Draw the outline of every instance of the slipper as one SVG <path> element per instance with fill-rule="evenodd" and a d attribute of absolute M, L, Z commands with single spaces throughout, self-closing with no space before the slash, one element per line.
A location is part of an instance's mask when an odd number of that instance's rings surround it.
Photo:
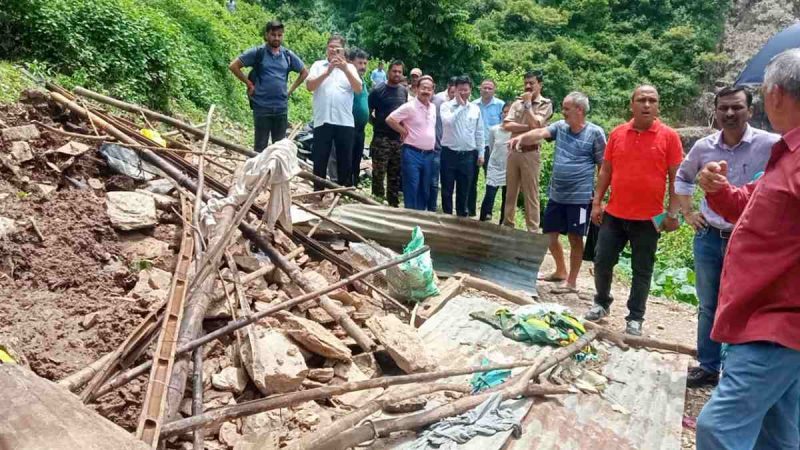
<path fill-rule="evenodd" d="M 537 277 L 538 282 L 539 281 L 548 282 L 562 282 L 566 280 L 566 278 L 557 277 L 554 275 L 550 275 L 546 276 L 541 276 Z"/>
<path fill-rule="evenodd" d="M 558 295 L 559 294 L 579 293 L 579 289 L 567 286 L 561 286 L 563 287 L 558 287 L 551 289 L 550 293 Z"/>

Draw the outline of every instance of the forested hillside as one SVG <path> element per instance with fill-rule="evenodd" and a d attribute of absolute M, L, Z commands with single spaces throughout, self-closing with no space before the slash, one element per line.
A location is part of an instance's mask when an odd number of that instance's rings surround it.
<path fill-rule="evenodd" d="M 351 45 L 361 46 L 380 60 L 400 58 L 442 80 L 453 74 L 468 73 L 476 79 L 487 76 L 497 79 L 500 97 L 511 98 L 521 88 L 521 74 L 528 69 L 543 69 L 546 79 L 545 95 L 558 100 L 571 89 L 585 90 L 592 99 L 595 119 L 608 124 L 624 119 L 631 87 L 641 82 L 653 82 L 661 90 L 665 114 L 674 114 L 690 102 L 707 74 L 726 60 L 714 52 L 730 0 L 465 0 L 311 0 L 250 2 L 239 0 L 235 14 L 228 13 L 221 0 L 13 0 L 0 8 L 0 59 L 11 60 L 69 85 L 83 85 L 164 110 L 202 110 L 212 103 L 224 106 L 230 118 L 246 119 L 248 112 L 241 85 L 226 71 L 229 60 L 245 48 L 261 42 L 260 27 L 275 16 L 287 23 L 286 44 L 309 63 L 322 55 L 327 34 L 334 31 L 347 35 Z M 301 88 L 292 100 L 291 120 L 307 119 L 310 113 L 308 93 Z"/>

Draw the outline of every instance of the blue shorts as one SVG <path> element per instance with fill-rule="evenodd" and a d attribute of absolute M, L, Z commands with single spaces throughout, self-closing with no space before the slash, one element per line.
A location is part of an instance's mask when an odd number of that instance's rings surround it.
<path fill-rule="evenodd" d="M 542 225 L 543 233 L 575 234 L 582 236 L 586 235 L 590 224 L 591 208 L 591 204 L 577 205 L 559 203 L 549 199 L 543 216 Z"/>

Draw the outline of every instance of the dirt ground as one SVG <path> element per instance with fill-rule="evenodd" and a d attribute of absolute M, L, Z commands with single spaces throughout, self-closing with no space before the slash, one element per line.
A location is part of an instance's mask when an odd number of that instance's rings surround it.
<path fill-rule="evenodd" d="M 643 330 L 643 336 L 692 346 L 696 345 L 697 327 L 697 310 L 695 306 L 657 297 L 649 297 Z M 577 314 L 581 316 L 593 305 L 594 285 L 591 262 L 583 264 L 578 280 L 579 294 L 554 294 L 549 291 L 559 285 L 554 283 L 539 282 L 540 300 L 559 303 L 568 306 Z M 687 389 L 685 399 L 682 449 L 695 449 L 695 432 L 693 424 L 702 408 L 710 397 L 713 388 Z M 629 287 L 616 281 L 612 287 L 612 294 L 615 299 L 610 316 L 599 322 L 616 331 L 624 332 L 627 309 L 625 304 L 628 294 Z M 542 274 L 551 274 L 556 266 L 552 258 L 548 253 L 541 269 Z"/>

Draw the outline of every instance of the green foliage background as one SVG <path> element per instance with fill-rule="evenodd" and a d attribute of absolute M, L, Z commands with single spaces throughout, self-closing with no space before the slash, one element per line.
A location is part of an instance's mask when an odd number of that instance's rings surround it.
<path fill-rule="evenodd" d="M 248 127 L 250 114 L 243 87 L 227 70 L 228 63 L 245 49 L 263 42 L 261 30 L 266 21 L 279 17 L 286 25 L 286 44 L 309 65 L 323 56 L 327 36 L 334 31 L 346 35 L 351 46 L 361 46 L 373 55 L 370 70 L 381 60 L 400 59 L 433 75 L 440 85 L 451 75 L 468 74 L 477 81 L 488 76 L 497 82 L 497 96 L 510 101 L 521 92 L 523 73 L 536 68 L 545 73 L 544 95 L 553 99 L 558 111 L 561 99 L 571 90 L 583 90 L 592 101 L 590 119 L 608 130 L 627 119 L 630 92 L 638 83 L 653 83 L 661 92 L 662 116 L 675 125 L 684 109 L 699 91 L 700 84 L 714 79 L 727 58 L 714 50 L 731 0 L 391 0 L 238 0 L 235 14 L 228 13 L 222 0 L 15 0 L 3 2 L 0 13 L 0 88 L 20 86 L 22 82 L 9 69 L 9 62 L 22 65 L 69 87 L 80 85 L 173 114 L 178 112 L 199 118 L 212 103 L 222 107 L 225 116 Z M 684 230 L 662 238 L 657 277 L 673 269 L 692 268 L 691 231 Z M 299 88 L 290 100 L 290 122 L 311 119 L 311 94 Z M 548 146 L 543 154 L 542 200 L 546 200 L 552 153 Z M 672 288 L 656 288 L 664 295 L 681 298 Z M 669 274 L 672 279 L 689 280 L 691 274 Z"/>

